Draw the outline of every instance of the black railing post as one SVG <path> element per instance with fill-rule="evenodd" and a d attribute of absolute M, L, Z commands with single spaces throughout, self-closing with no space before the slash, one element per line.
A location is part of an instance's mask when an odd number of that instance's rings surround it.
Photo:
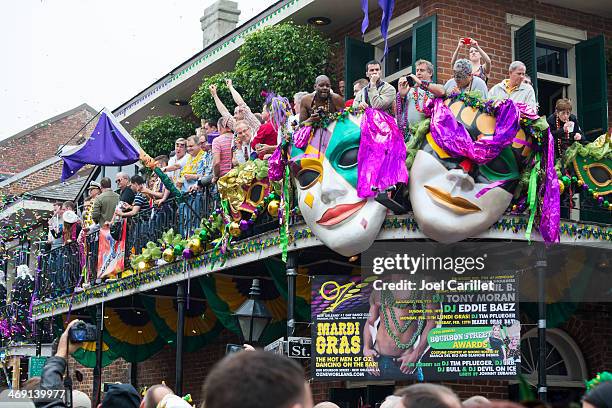
<path fill-rule="evenodd" d="M 100 396 L 102 380 L 102 358 L 103 336 L 103 303 L 97 304 L 96 313 L 96 324 L 98 336 L 96 342 L 96 364 L 93 371 L 94 378 L 93 379 L 93 386 L 92 395 L 94 399 L 93 407 L 97 407 L 101 401 Z"/>
<path fill-rule="evenodd" d="M 185 304 L 186 300 L 185 291 L 185 283 L 180 281 L 177 285 L 177 314 L 176 347 L 176 378 L 175 393 L 178 395 L 183 395 L 183 343 L 184 335 L 185 313 Z"/>
<path fill-rule="evenodd" d="M 546 364 L 547 356 L 546 331 L 547 322 L 546 317 L 546 298 L 545 283 L 547 268 L 546 248 L 543 243 L 538 243 L 536 250 L 537 255 L 536 268 L 538 276 L 538 341 L 539 345 L 538 366 L 538 397 L 541 402 L 547 402 L 547 368 Z"/>
<path fill-rule="evenodd" d="M 293 336 L 295 332 L 295 299 L 296 295 L 297 261 L 297 254 L 294 252 L 288 254 L 286 266 L 287 286 L 287 337 Z"/>

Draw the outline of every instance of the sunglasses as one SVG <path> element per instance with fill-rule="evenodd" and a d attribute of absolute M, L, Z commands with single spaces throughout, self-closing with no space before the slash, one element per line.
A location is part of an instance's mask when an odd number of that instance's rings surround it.
<path fill-rule="evenodd" d="M 174 145 L 177 147 L 186 147 L 186 144 L 182 144 L 179 143 Z"/>

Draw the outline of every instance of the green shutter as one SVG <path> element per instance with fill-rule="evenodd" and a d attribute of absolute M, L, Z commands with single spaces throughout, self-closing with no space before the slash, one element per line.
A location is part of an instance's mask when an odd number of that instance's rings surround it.
<path fill-rule="evenodd" d="M 514 37 L 514 59 L 523 62 L 526 67 L 526 74 L 530 76 L 536 96 L 538 92 L 537 79 L 536 43 L 536 33 L 535 20 L 531 20 L 515 32 Z"/>
<path fill-rule="evenodd" d="M 351 99 L 353 94 L 353 82 L 361 78 L 365 78 L 366 66 L 365 68 L 366 63 L 374 59 L 375 55 L 374 50 L 374 46 L 356 39 L 348 37 L 345 37 L 345 59 L 344 63 L 345 73 L 344 77 L 345 83 L 345 100 Z"/>
<path fill-rule="evenodd" d="M 576 58 L 577 90 L 577 107 L 579 123 L 589 139 L 593 140 L 598 136 L 606 132 L 607 126 L 607 89 L 606 66 L 604 36 L 601 35 L 579 43 L 575 46 Z M 591 130 L 592 134 L 588 134 Z"/>
<path fill-rule="evenodd" d="M 413 73 L 414 71 L 414 64 L 417 60 L 422 59 L 430 61 L 434 67 L 433 81 L 435 82 L 437 77 L 437 15 L 432 16 L 419 21 L 414 25 L 413 30 L 412 52 L 413 56 Z"/>

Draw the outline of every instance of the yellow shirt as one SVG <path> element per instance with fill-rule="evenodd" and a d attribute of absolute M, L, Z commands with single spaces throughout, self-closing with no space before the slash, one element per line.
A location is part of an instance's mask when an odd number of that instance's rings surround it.
<path fill-rule="evenodd" d="M 189 158 L 186 164 L 181 171 L 181 176 L 184 176 L 186 174 L 197 174 L 198 162 L 201 161 L 204 154 L 204 150 L 200 150 L 198 154 L 195 156 Z"/>
<path fill-rule="evenodd" d="M 520 84 L 516 86 L 510 86 L 510 83 L 508 79 L 506 79 L 503 81 L 505 89 L 508 95 L 512 94 L 515 91 L 519 88 Z"/>

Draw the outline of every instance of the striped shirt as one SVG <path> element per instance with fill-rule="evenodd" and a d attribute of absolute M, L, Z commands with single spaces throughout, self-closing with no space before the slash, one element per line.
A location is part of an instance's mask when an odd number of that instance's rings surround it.
<path fill-rule="evenodd" d="M 219 136 L 213 140 L 212 147 L 213 156 L 216 154 L 218 154 L 220 158 L 220 168 L 219 177 L 222 176 L 231 170 L 232 166 L 232 150 L 233 134 L 229 133 L 226 133 Z"/>

